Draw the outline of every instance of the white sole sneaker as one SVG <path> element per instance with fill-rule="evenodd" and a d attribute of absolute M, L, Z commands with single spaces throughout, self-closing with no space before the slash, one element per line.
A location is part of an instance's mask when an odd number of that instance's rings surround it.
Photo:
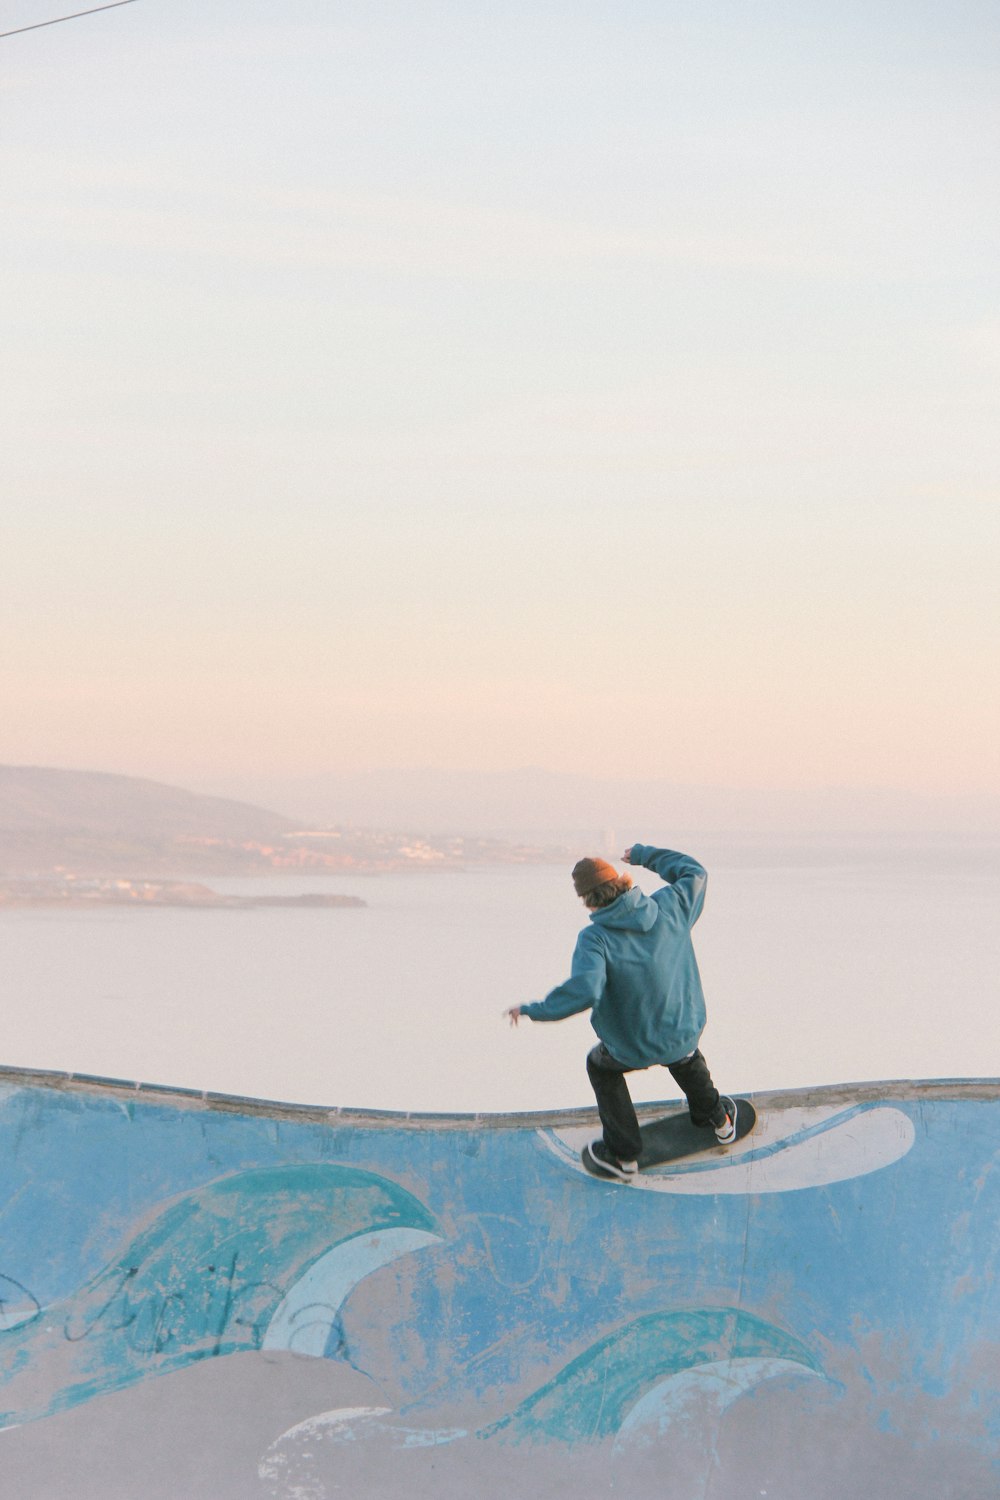
<path fill-rule="evenodd" d="M 595 1148 L 599 1146 L 603 1148 L 603 1140 L 600 1138 L 588 1143 L 585 1149 L 590 1160 L 601 1172 L 626 1182 L 632 1182 L 638 1174 L 638 1161 L 626 1161 L 620 1162 L 609 1156 L 603 1155 L 603 1150 L 599 1153 Z"/>
<path fill-rule="evenodd" d="M 714 1129 L 718 1144 L 727 1145 L 732 1143 L 736 1140 L 737 1126 L 737 1118 L 738 1108 L 735 1102 L 727 1097 L 723 1100 L 727 1109 L 727 1126 Z"/>

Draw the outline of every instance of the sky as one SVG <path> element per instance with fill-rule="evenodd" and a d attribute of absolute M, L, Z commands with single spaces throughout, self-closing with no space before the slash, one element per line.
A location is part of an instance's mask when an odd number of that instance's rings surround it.
<path fill-rule="evenodd" d="M 375 0 L 140 0 L 112 11 L 0 40 L 3 302 L 0 564 L 0 761 L 124 772 L 237 795 L 315 778 L 385 770 L 612 772 L 621 761 L 645 779 L 802 792 L 835 786 L 995 804 L 1000 789 L 997 217 L 998 13 L 990 3 L 662 0 L 379 3 Z M 3 0 L 3 30 L 61 14 L 56 0 Z"/>

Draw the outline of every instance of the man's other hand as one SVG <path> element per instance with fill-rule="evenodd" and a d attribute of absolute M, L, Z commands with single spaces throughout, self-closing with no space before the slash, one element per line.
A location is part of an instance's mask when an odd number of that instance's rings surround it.
<path fill-rule="evenodd" d="M 517 1027 L 521 1014 L 521 1009 L 519 1005 L 505 1010 L 502 1014 L 509 1019 L 509 1024 L 513 1027 Z"/>

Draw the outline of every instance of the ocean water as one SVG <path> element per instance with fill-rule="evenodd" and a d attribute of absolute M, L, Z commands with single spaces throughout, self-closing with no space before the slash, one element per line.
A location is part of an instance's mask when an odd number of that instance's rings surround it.
<path fill-rule="evenodd" d="M 506 1006 L 539 997 L 568 974 L 573 942 L 586 917 L 561 866 L 361 877 L 214 880 L 216 890 L 256 894 L 326 890 L 362 895 L 366 909 L 0 911 L 0 946 L 5 996 L 1 1061 L 7 1064 L 315 1104 L 420 1111 L 519 1111 L 591 1103 L 583 1059 L 594 1038 L 586 1016 L 510 1029 L 500 1014 Z M 906 841 L 837 844 L 830 840 L 806 845 L 751 845 L 697 851 L 710 870 L 708 899 L 694 935 L 710 1010 L 703 1047 L 718 1085 L 731 1092 L 896 1078 L 996 1077 L 1000 1069 L 1000 848 L 988 842 Z M 637 1100 L 675 1097 L 669 1074 L 656 1070 L 631 1077 Z M 657 878 L 639 870 L 637 882 L 653 890 Z"/>

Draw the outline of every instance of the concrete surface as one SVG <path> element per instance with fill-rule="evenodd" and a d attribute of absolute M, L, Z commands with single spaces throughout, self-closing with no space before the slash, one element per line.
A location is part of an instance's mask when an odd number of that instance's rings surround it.
<path fill-rule="evenodd" d="M 98 1080 L 0 1070 L 0 1470 L 3 1494 L 23 1500 L 322 1500 L 339 1495 L 445 1500 L 626 1495 L 642 1500 L 897 1500 L 995 1500 L 1000 1491 L 1000 1299 L 995 1278 L 1000 1221 L 1000 1085 L 997 1081 L 884 1084 L 755 1096 L 761 1124 L 744 1143 L 625 1185 L 599 1183 L 581 1170 L 577 1151 L 595 1129 L 592 1111 L 513 1117 L 395 1116 L 278 1105 Z"/>

